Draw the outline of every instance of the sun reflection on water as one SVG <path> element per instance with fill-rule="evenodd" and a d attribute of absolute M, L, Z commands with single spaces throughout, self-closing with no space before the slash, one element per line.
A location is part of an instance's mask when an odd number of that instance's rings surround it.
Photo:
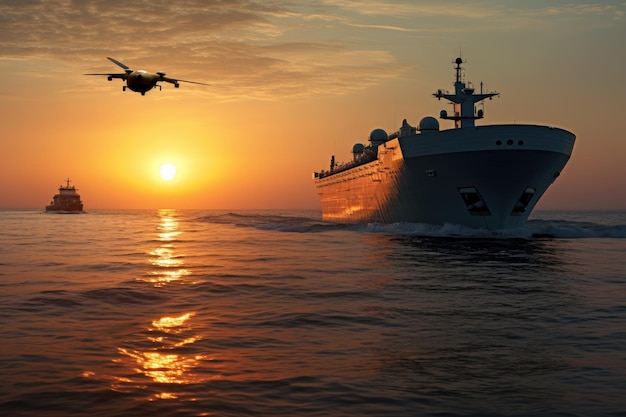
<path fill-rule="evenodd" d="M 173 328 L 175 330 L 181 326 L 190 319 L 193 315 L 193 313 L 187 313 L 177 317 L 164 317 L 158 320 L 153 321 L 152 324 L 156 329 L 166 332 L 170 332 Z"/>
<path fill-rule="evenodd" d="M 203 355 L 189 356 L 174 354 L 166 354 L 159 352 L 148 352 L 130 351 L 120 347 L 119 352 L 135 360 L 137 364 L 140 368 L 134 369 L 150 378 L 155 382 L 169 384 L 185 384 L 201 382 L 201 379 L 193 375 L 190 371 L 198 366 L 200 360 L 204 359 Z"/>
<path fill-rule="evenodd" d="M 197 335 L 183 336 L 194 328 L 189 324 L 195 313 L 190 312 L 174 317 L 166 316 L 152 321 L 149 331 L 162 334 L 160 336 L 147 338 L 155 344 L 154 349 L 142 350 L 119 347 L 118 352 L 122 355 L 122 359 L 114 361 L 124 363 L 126 358 L 132 361 L 129 365 L 137 375 L 133 377 L 118 377 L 113 385 L 113 390 L 120 391 L 133 387 L 144 386 L 141 375 L 150 379 L 153 383 L 171 385 L 184 385 L 201 383 L 211 379 L 219 378 L 218 375 L 211 376 L 195 374 L 194 370 L 200 367 L 201 363 L 211 360 L 207 355 L 197 353 L 177 353 L 177 349 L 185 346 L 185 352 L 192 350 L 194 344 L 203 338 Z M 179 394 L 166 389 L 150 396 L 150 400 L 160 399 L 164 400 L 178 398 Z"/>
<path fill-rule="evenodd" d="M 192 273 L 184 267 L 184 254 L 179 254 L 175 252 L 175 243 L 182 233 L 179 229 L 179 223 L 177 219 L 178 214 L 176 210 L 166 209 L 161 209 L 157 211 L 160 221 L 157 227 L 158 232 L 157 236 L 160 246 L 149 252 L 149 256 L 148 262 L 155 268 L 147 272 L 148 277 L 144 279 L 158 287 L 180 280 Z"/>
<path fill-rule="evenodd" d="M 164 241 L 170 241 L 174 239 L 182 233 L 178 229 L 178 222 L 176 219 L 176 211 L 169 209 L 159 209 L 157 214 L 161 217 L 161 222 L 158 227 L 158 230 L 160 230 L 159 236 L 159 240 Z"/>
<path fill-rule="evenodd" d="M 174 387 L 201 383 L 222 377 L 219 373 L 213 373 L 213 367 L 207 368 L 207 362 L 215 360 L 202 352 L 198 352 L 197 342 L 203 338 L 195 333 L 191 323 L 196 313 L 186 312 L 178 315 L 167 315 L 151 320 L 147 336 L 142 331 L 139 341 L 131 346 L 121 346 L 117 348 L 120 355 L 114 362 L 122 364 L 127 369 L 133 370 L 128 374 L 113 378 L 112 390 L 124 392 L 148 389 L 156 391 L 149 395 L 149 401 L 177 399 L 187 390 Z M 159 221 L 156 235 L 159 246 L 148 252 L 148 262 L 151 267 L 142 280 L 159 288 L 187 277 L 192 272 L 185 268 L 185 254 L 181 252 L 179 245 L 182 232 L 179 230 L 178 211 L 162 209 L 158 211 Z M 146 347 L 146 339 L 151 345 Z"/>

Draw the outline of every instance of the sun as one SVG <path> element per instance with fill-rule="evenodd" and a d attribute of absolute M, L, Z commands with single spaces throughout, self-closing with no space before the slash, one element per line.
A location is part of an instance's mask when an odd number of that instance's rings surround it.
<path fill-rule="evenodd" d="M 176 175 L 176 168 L 173 164 L 169 163 L 167 163 L 160 166 L 160 175 L 163 180 L 168 181 L 172 180 Z"/>

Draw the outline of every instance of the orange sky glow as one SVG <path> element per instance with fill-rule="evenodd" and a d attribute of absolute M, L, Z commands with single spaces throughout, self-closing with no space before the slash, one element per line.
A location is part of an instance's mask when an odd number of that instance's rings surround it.
<path fill-rule="evenodd" d="M 537 209 L 626 209 L 626 142 L 621 124 L 625 108 L 620 87 L 626 65 L 624 1 L 555 1 L 502 2 L 494 0 L 422 2 L 407 0 L 311 0 L 307 2 L 237 0 L 172 2 L 99 0 L 76 2 L 68 0 L 0 1 L 0 144 L 0 208 L 43 208 L 68 176 L 79 190 L 87 210 L 99 208 L 258 209 L 319 209 L 319 201 L 311 179 L 312 171 L 327 168 L 332 153 L 340 161 L 349 159 L 353 143 L 365 143 L 371 129 L 397 130 L 404 118 L 415 126 L 423 116 L 436 116 L 448 106 L 430 96 L 438 88 L 451 89 L 454 75 L 452 62 L 462 50 L 466 79 L 502 94 L 485 105 L 486 118 L 477 124 L 528 123 L 562 127 L 578 135 L 573 155 L 560 177 L 541 200 Z M 122 89 L 123 81 L 82 74 L 121 71 L 103 57 L 112 56 L 135 69 L 166 72 L 168 76 L 212 84 L 208 86 L 181 83 L 179 90 L 169 83 L 142 95 Z M 177 172 L 173 179 L 165 182 L 158 173 L 163 163 L 173 163 Z M 442 128 L 453 127 L 443 120 Z"/>

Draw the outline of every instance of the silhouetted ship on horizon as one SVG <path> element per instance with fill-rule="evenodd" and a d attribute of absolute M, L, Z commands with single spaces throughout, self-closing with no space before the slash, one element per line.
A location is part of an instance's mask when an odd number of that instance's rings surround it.
<path fill-rule="evenodd" d="M 380 128 L 371 132 L 368 146 L 358 143 L 353 146 L 353 160 L 339 165 L 332 155 L 329 169 L 313 173 L 314 182 L 320 197 L 323 220 L 336 222 L 383 223 L 417 223 L 437 225 L 456 225 L 492 231 L 513 229 L 523 226 L 540 198 L 559 175 L 571 156 L 576 136 L 568 131 L 548 126 L 513 124 L 475 126 L 475 121 L 484 117 L 484 109 L 476 109 L 476 103 L 500 94 L 496 92 L 483 93 L 482 81 L 479 94 L 462 80 L 462 58 L 457 58 L 455 62 L 456 77 L 454 94 L 438 89 L 432 96 L 445 99 L 453 103 L 453 113 L 442 110 L 439 118 L 454 121 L 454 129 L 439 130 L 439 121 L 433 117 L 424 117 L 415 128 L 404 120 L 398 132 L 389 134 Z"/>
<path fill-rule="evenodd" d="M 59 193 L 54 195 L 51 203 L 44 208 L 46 212 L 74 214 L 79 213 L 83 213 L 83 204 L 75 187 L 70 185 L 70 180 L 69 177 L 66 181 L 66 186 L 60 185 L 59 188 Z"/>

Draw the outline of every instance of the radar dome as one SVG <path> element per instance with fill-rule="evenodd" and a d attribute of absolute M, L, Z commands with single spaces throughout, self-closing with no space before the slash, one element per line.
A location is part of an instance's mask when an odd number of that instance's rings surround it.
<path fill-rule="evenodd" d="M 419 130 L 422 131 L 433 130 L 438 131 L 439 129 L 439 124 L 438 120 L 433 117 L 428 116 L 423 118 L 422 118 L 419 124 Z"/>
<path fill-rule="evenodd" d="M 358 154 L 362 154 L 364 153 L 365 147 L 364 145 L 360 143 L 355 143 L 352 150 L 352 153 L 356 155 Z"/>
<path fill-rule="evenodd" d="M 388 140 L 388 136 L 386 132 L 382 129 L 374 129 L 370 134 L 369 141 L 372 142 L 372 145 L 377 145 L 385 142 Z"/>

